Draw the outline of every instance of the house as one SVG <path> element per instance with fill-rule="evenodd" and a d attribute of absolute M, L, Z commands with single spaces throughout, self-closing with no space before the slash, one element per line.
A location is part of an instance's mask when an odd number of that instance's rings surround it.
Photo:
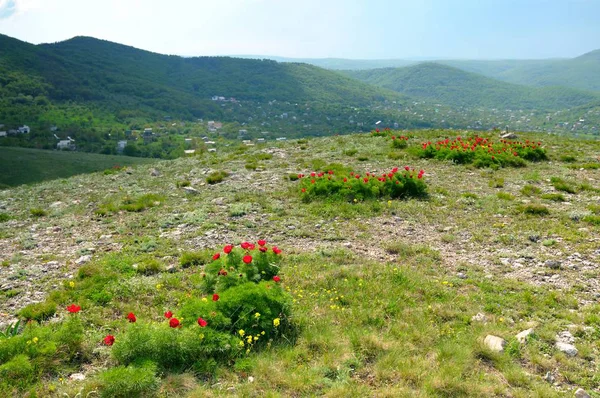
<path fill-rule="evenodd" d="M 210 148 L 209 147 L 208 152 L 215 152 L 218 150 L 215 148 Z"/>
<path fill-rule="evenodd" d="M 0 137 L 5 137 L 7 136 L 7 132 L 5 131 L 0 131 Z"/>
<path fill-rule="evenodd" d="M 77 148 L 72 140 L 62 140 L 57 143 L 57 149 L 60 150 L 74 150 Z"/>
<path fill-rule="evenodd" d="M 288 139 L 285 137 L 280 137 L 275 140 L 279 141 L 285 141 Z"/>
<path fill-rule="evenodd" d="M 184 153 L 187 155 L 191 155 L 195 154 L 196 150 L 194 149 L 190 149 L 192 150 L 184 150 Z"/>
<path fill-rule="evenodd" d="M 262 144 L 266 142 L 264 138 L 258 138 L 257 141 L 257 143 Z"/>
<path fill-rule="evenodd" d="M 18 131 L 13 129 L 9 129 L 7 133 L 9 136 L 12 135 L 17 135 L 18 133 Z"/>
<path fill-rule="evenodd" d="M 150 142 L 154 140 L 154 136 L 153 129 L 151 128 L 145 128 L 142 134 L 143 138 L 145 142 Z"/>
<path fill-rule="evenodd" d="M 127 145 L 127 141 L 125 140 L 120 140 L 122 141 L 118 141 L 117 146 L 117 153 L 122 154 L 124 150 Z"/>
<path fill-rule="evenodd" d="M 30 133 L 30 127 L 26 125 L 24 125 L 18 128 L 18 132 L 22 134 Z"/>

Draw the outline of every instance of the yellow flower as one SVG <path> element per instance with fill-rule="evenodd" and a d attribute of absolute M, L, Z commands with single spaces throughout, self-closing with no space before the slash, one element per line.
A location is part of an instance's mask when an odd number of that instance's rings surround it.
<path fill-rule="evenodd" d="M 254 338 L 254 341 L 257 341 L 259 339 L 256 335 Z"/>
<path fill-rule="evenodd" d="M 242 348 L 244 345 L 244 341 L 242 340 L 241 341 L 240 339 L 239 344 Z"/>
<path fill-rule="evenodd" d="M 391 199 L 390 201 L 389 199 L 387 203 L 389 208 L 390 206 L 391 208 L 392 203 Z"/>
<path fill-rule="evenodd" d="M 208 302 L 208 299 L 205 297 L 203 297 L 202 300 L 204 302 Z"/>
<path fill-rule="evenodd" d="M 37 344 L 38 340 L 39 340 L 38 337 L 35 337 L 32 339 L 34 344 Z"/>
<path fill-rule="evenodd" d="M 200 340 L 203 340 L 205 336 L 204 334 L 200 334 L 199 336 Z"/>
<path fill-rule="evenodd" d="M 247 339 L 247 343 L 250 344 L 251 344 L 253 339 L 252 336 L 248 336 Z"/>
<path fill-rule="evenodd" d="M 245 335 L 245 331 L 242 329 L 240 329 L 239 332 L 238 332 L 241 337 L 243 337 Z"/>
<path fill-rule="evenodd" d="M 162 290 L 160 289 L 164 286 L 161 284 L 157 284 L 156 287 L 157 290 Z"/>
<path fill-rule="evenodd" d="M 255 318 L 259 319 L 258 318 L 262 315 L 261 314 L 257 312 L 254 314 Z"/>
<path fill-rule="evenodd" d="M 73 288 L 75 287 L 75 283 L 72 281 L 70 281 L 69 284 L 70 287 Z"/>
<path fill-rule="evenodd" d="M 261 335 L 265 335 L 265 331 L 261 331 Z"/>
<path fill-rule="evenodd" d="M 355 197 L 354 202 L 355 203 L 359 202 L 358 201 Z"/>
<path fill-rule="evenodd" d="M 280 318 L 276 318 L 273 320 L 273 324 L 276 328 L 277 327 L 280 325 Z"/>

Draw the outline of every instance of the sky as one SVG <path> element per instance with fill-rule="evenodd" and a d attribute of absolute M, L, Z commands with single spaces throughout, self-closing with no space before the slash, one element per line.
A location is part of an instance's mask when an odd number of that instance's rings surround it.
<path fill-rule="evenodd" d="M 214 55 L 263 55 L 302 58 L 405 59 L 527 59 L 573 57 L 600 48 L 600 0 L 169 0 L 0 0 L 0 33 L 34 44 L 62 41 L 75 36 L 91 36 L 159 53 L 191 56 Z"/>

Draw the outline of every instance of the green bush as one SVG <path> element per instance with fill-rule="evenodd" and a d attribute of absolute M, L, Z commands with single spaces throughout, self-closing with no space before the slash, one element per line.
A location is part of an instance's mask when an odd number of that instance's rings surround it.
<path fill-rule="evenodd" d="M 541 195 L 541 198 L 544 199 L 559 202 L 563 202 L 566 200 L 564 196 L 562 194 L 552 193 L 547 193 L 549 194 L 545 194 Z"/>
<path fill-rule="evenodd" d="M 393 139 L 392 140 L 392 148 L 399 149 L 404 149 L 408 147 L 408 141 L 402 138 L 395 138 Z"/>
<path fill-rule="evenodd" d="M 55 303 L 51 301 L 45 301 L 47 302 L 36 303 L 30 304 L 25 307 L 19 311 L 18 315 L 23 318 L 27 321 L 31 320 L 35 320 L 39 322 L 46 320 L 53 316 L 56 312 L 57 307 Z"/>
<path fill-rule="evenodd" d="M 140 212 L 148 208 L 153 207 L 161 203 L 164 199 L 162 196 L 154 194 L 146 194 L 135 198 L 129 197 L 124 198 L 119 208 L 126 211 L 131 212 Z"/>
<path fill-rule="evenodd" d="M 5 222 L 11 219 L 10 215 L 8 213 L 0 212 L 0 222 Z"/>
<path fill-rule="evenodd" d="M 222 182 L 225 178 L 229 176 L 229 173 L 228 173 L 224 171 L 217 171 L 210 173 L 206 178 L 207 183 L 212 185 L 215 184 Z"/>
<path fill-rule="evenodd" d="M 154 396 L 158 391 L 160 384 L 160 380 L 156 375 L 155 367 L 146 363 L 144 367 L 124 366 L 120 366 L 101 372 L 98 377 L 102 397 L 119 398 L 145 397 Z"/>
<path fill-rule="evenodd" d="M 157 274 L 163 271 L 164 267 L 162 263 L 157 260 L 153 258 L 147 258 L 137 264 L 136 270 L 138 274 L 147 275 L 152 275 Z"/>
<path fill-rule="evenodd" d="M 29 210 L 32 217 L 36 217 L 36 218 L 45 216 L 49 213 L 43 209 L 39 208 L 33 208 Z"/>
<path fill-rule="evenodd" d="M 191 182 L 188 180 L 181 180 L 176 183 L 176 187 L 179 188 L 187 187 L 191 185 Z"/>
<path fill-rule="evenodd" d="M 522 206 L 519 207 L 519 211 L 525 213 L 525 214 L 536 215 L 546 215 L 550 213 L 549 209 L 545 206 L 540 204 L 530 204 Z"/>
<path fill-rule="evenodd" d="M 23 354 L 19 354 L 0 366 L 0 379 L 12 386 L 22 389 L 26 388 L 34 379 L 34 368 L 29 358 Z"/>
<path fill-rule="evenodd" d="M 539 195 L 541 193 L 541 189 L 538 187 L 531 185 L 525 185 L 521 190 L 520 192 L 524 195 L 527 196 Z"/>
<path fill-rule="evenodd" d="M 505 192 L 498 192 L 497 195 L 498 198 L 504 200 L 514 200 L 514 196 L 512 194 Z"/>
<path fill-rule="evenodd" d="M 565 181 L 562 179 L 558 177 L 551 177 L 551 182 L 553 186 L 556 190 L 565 192 L 573 194 L 577 192 L 577 190 Z"/>
<path fill-rule="evenodd" d="M 207 251 L 200 252 L 183 252 L 180 257 L 180 264 L 183 268 L 187 268 L 191 266 L 198 266 L 206 264 L 211 261 L 212 253 Z"/>

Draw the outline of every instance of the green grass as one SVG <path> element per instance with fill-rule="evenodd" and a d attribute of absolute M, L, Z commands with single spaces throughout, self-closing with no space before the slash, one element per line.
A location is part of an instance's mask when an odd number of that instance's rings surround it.
<path fill-rule="evenodd" d="M 111 168 L 116 165 L 125 166 L 131 166 L 156 162 L 156 160 L 121 156 L 104 155 L 75 152 L 39 150 L 33 149 L 9 147 L 0 147 L 0 167 L 3 171 L 0 175 L 0 184 L 11 186 L 34 183 L 61 178 L 67 178 L 74 175 L 101 171 Z"/>

